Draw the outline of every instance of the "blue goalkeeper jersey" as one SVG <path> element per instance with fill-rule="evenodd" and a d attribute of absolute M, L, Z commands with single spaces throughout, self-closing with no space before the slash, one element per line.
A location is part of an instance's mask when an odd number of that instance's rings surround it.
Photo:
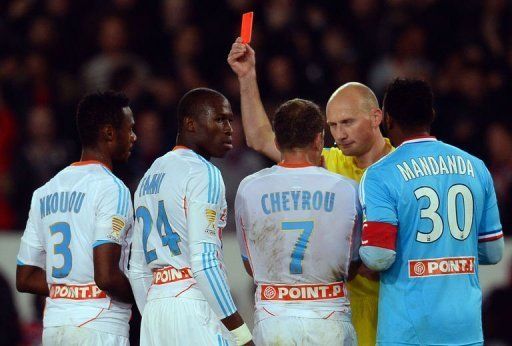
<path fill-rule="evenodd" d="M 406 141 L 393 152 L 369 168 L 361 180 L 360 195 L 365 221 L 371 223 L 382 223 L 386 226 L 393 225 L 397 227 L 396 249 L 396 259 L 389 269 L 381 273 L 377 344 L 449 345 L 470 345 L 483 343 L 481 312 L 482 296 L 478 278 L 478 242 L 496 240 L 503 236 L 491 174 L 482 161 L 459 149 L 429 137 Z"/>

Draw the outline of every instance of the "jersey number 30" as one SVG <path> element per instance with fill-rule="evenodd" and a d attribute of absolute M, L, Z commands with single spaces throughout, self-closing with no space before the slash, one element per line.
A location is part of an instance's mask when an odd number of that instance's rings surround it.
<path fill-rule="evenodd" d="M 164 201 L 160 200 L 158 203 L 158 213 L 156 221 L 156 228 L 161 238 L 162 246 L 167 246 L 173 256 L 180 255 L 181 251 L 177 243 L 181 241 L 180 236 L 175 232 L 172 229 L 167 216 L 164 205 Z M 144 205 L 137 208 L 135 215 L 138 222 L 142 218 L 143 228 L 143 249 L 145 254 L 146 262 L 149 263 L 157 259 L 157 255 L 155 249 L 148 251 L 147 246 L 149 236 L 153 226 L 153 219 L 148 209 Z"/>
<path fill-rule="evenodd" d="M 472 192 L 467 186 L 459 184 L 455 184 L 448 189 L 447 200 L 447 209 L 448 225 L 452 236 L 458 240 L 465 240 L 469 235 L 471 231 L 473 221 L 474 205 Z M 416 240 L 423 243 L 430 243 L 435 241 L 440 238 L 443 232 L 444 226 L 443 220 L 438 211 L 440 203 L 438 194 L 435 190 L 429 187 L 422 187 L 415 190 L 415 195 L 418 201 L 422 198 L 428 198 L 430 205 L 426 208 L 421 209 L 420 214 L 421 218 L 431 219 L 432 225 L 432 230 L 427 233 L 419 231 L 416 236 Z M 462 203 L 463 219 L 463 225 L 462 229 L 459 227 L 458 216 L 457 202 L 458 200 Z"/>

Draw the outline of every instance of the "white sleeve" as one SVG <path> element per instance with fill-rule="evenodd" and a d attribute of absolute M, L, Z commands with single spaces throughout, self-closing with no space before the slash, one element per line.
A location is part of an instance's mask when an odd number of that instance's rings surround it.
<path fill-rule="evenodd" d="M 142 228 L 140 227 L 140 223 L 136 222 L 134 228 L 134 232 L 133 234 L 130 254 L 129 271 L 129 275 L 128 275 L 134 296 L 139 310 L 142 316 L 146 302 L 147 294 L 151 286 L 153 277 L 151 271 L 147 265 L 142 245 Z"/>
<path fill-rule="evenodd" d="M 226 222 L 221 220 L 224 213 L 223 209 L 225 205 L 225 193 L 221 175 L 219 169 L 206 162 L 203 169 L 197 169 L 191 173 L 187 188 L 189 210 L 187 220 L 187 226 L 189 238 L 189 247 L 192 270 L 194 276 L 200 289 L 214 312 L 222 319 L 236 312 L 236 308 L 232 298 L 228 284 L 223 261 L 222 246 L 220 238 L 221 226 Z"/>
<path fill-rule="evenodd" d="M 243 262 L 244 261 L 249 261 L 250 264 L 248 253 L 246 238 L 245 220 L 244 216 L 245 212 L 245 202 L 242 190 L 243 185 L 241 184 L 238 189 L 235 200 L 235 219 L 237 239 L 238 241 Z"/>
<path fill-rule="evenodd" d="M 40 226 L 40 214 L 37 210 L 38 206 L 36 194 L 34 193 L 25 230 L 21 240 L 19 252 L 17 258 L 17 265 L 29 265 L 39 267 L 45 270 L 46 264 L 46 253 L 43 242 L 40 237 L 42 236 Z"/>
<path fill-rule="evenodd" d="M 92 246 L 93 248 L 106 243 L 113 243 L 121 245 L 126 236 L 127 232 L 133 224 L 133 218 L 131 214 L 132 208 L 130 191 L 120 180 L 113 176 L 106 181 L 97 194 L 96 209 L 95 232 Z"/>
<path fill-rule="evenodd" d="M 359 250 L 361 242 L 362 220 L 362 209 L 359 200 L 357 190 L 356 191 L 355 199 L 357 214 L 354 223 L 354 228 L 352 236 L 351 261 L 360 261 Z"/>

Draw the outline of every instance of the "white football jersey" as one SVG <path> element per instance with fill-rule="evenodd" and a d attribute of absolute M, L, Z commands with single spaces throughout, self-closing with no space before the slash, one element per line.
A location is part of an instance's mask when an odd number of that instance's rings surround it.
<path fill-rule="evenodd" d="M 130 193 L 127 187 L 104 166 L 97 161 L 83 161 L 66 167 L 48 182 L 34 192 L 26 228 L 23 235 L 18 256 L 18 265 L 30 265 L 40 267 L 46 271 L 46 279 L 49 285 L 50 295 L 46 300 L 44 327 L 51 327 L 68 325 L 82 326 L 128 337 L 129 328 L 128 324 L 131 312 L 131 305 L 115 301 L 97 287 L 94 282 L 93 248 L 106 243 L 114 243 L 123 246 L 119 267 L 126 272 L 133 221 L 133 212 Z"/>
<path fill-rule="evenodd" d="M 236 311 L 227 283 L 222 254 L 222 229 L 226 226 L 227 209 L 224 184 L 219 170 L 208 161 L 188 148 L 177 146 L 174 150 L 155 160 L 140 182 L 134 198 L 135 210 L 135 223 L 131 262 L 130 277 L 139 308 L 142 312 L 146 300 L 178 296 L 206 300 L 221 319 Z M 152 277 L 151 283 L 139 289 L 136 281 L 143 276 Z M 147 292 L 140 293 L 140 289 L 147 289 Z"/>
<path fill-rule="evenodd" d="M 323 316 L 333 311 L 350 314 L 349 304 L 344 282 L 347 276 L 350 263 L 357 253 L 355 249 L 360 229 L 360 210 L 355 182 L 316 166 L 285 166 L 281 164 L 258 172 L 244 179 L 239 187 L 235 203 L 237 234 L 243 259 L 249 261 L 257 288 L 255 297 L 257 310 L 264 309 L 271 314 L 304 317 L 310 316 L 314 317 Z"/>

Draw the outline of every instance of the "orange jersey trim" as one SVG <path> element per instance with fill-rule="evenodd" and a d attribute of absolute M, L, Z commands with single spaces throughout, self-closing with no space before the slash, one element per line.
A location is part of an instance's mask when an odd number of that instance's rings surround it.
<path fill-rule="evenodd" d="M 179 149 L 183 149 L 192 150 L 186 146 L 181 145 L 177 145 L 171 150 L 174 151 Z"/>
<path fill-rule="evenodd" d="M 193 286 L 197 284 L 195 283 L 193 283 L 185 289 L 178 293 L 175 297 L 177 297 L 181 295 L 183 293 L 187 291 L 193 287 Z"/>
<path fill-rule="evenodd" d="M 84 161 L 80 161 L 72 163 L 70 166 L 82 166 L 92 164 L 99 164 L 107 168 L 107 169 L 111 170 L 111 168 L 105 164 L 99 161 L 95 160 L 88 160 Z"/>
<path fill-rule="evenodd" d="M 79 328 L 95 320 L 102 314 L 105 309 L 103 307 L 98 314 L 94 317 L 87 321 L 83 323 L 78 326 Z M 111 305 L 111 304 L 110 302 L 108 309 L 106 310 L 110 309 Z"/>
<path fill-rule="evenodd" d="M 299 163 L 290 163 L 283 161 L 282 161 L 277 164 L 277 165 L 282 167 L 289 168 L 301 168 L 314 166 L 313 164 L 305 162 Z"/>

